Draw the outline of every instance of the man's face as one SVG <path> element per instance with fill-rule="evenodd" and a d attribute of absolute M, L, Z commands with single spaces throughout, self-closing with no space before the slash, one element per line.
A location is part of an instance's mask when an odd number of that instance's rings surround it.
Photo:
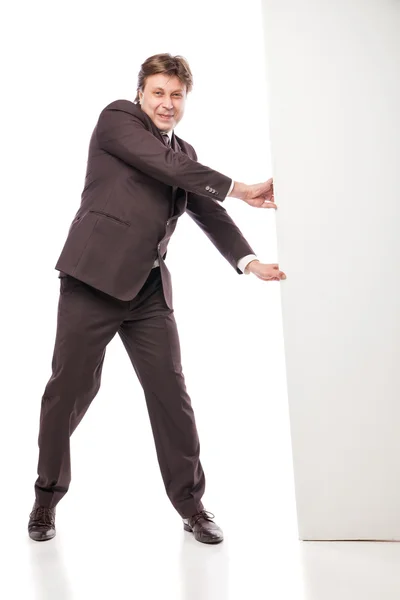
<path fill-rule="evenodd" d="M 172 130 L 183 117 L 186 99 L 186 86 L 175 76 L 170 76 L 163 74 L 157 74 L 148 77 L 143 92 L 139 92 L 140 103 L 142 109 L 152 120 L 159 130 L 167 132 Z"/>

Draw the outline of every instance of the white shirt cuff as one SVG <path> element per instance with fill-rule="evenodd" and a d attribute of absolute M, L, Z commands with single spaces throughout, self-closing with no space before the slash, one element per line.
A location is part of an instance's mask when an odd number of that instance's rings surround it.
<path fill-rule="evenodd" d="M 234 180 L 232 180 L 231 185 L 227 193 L 227 197 L 230 194 L 234 186 L 234 182 L 235 184 Z"/>
<path fill-rule="evenodd" d="M 239 260 L 237 264 L 238 269 L 242 271 L 242 273 L 249 274 L 249 272 L 245 273 L 246 266 L 253 260 L 258 260 L 257 256 L 253 254 L 249 254 L 251 255 L 247 255 Z"/>

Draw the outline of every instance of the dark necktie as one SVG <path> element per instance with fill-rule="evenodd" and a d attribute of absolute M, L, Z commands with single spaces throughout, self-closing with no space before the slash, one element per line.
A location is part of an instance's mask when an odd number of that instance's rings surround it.
<path fill-rule="evenodd" d="M 161 132 L 161 134 L 163 138 L 164 142 L 167 146 L 171 146 L 171 141 L 168 134 L 165 132 Z"/>

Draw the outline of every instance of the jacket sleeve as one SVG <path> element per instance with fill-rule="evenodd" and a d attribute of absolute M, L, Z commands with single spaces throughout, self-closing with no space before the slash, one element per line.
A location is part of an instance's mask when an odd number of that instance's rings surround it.
<path fill-rule="evenodd" d="M 224 207 L 213 198 L 205 198 L 194 193 L 188 193 L 186 212 L 202 230 L 223 256 L 239 274 L 244 274 L 238 267 L 238 261 L 242 258 L 248 255 L 255 255 L 255 253 L 245 238 L 240 230 L 229 215 Z M 195 160 L 198 158 L 194 149 L 191 145 L 187 144 Z"/>
<path fill-rule="evenodd" d="M 126 101 L 121 100 L 112 103 L 101 112 L 96 129 L 97 142 L 102 150 L 120 159 L 139 170 L 168 185 L 178 187 L 205 197 L 216 198 L 219 202 L 224 200 L 230 188 L 231 179 L 223 174 L 197 162 L 182 152 L 175 152 L 172 148 L 168 147 L 149 130 L 143 120 L 128 110 L 126 106 Z"/>
<path fill-rule="evenodd" d="M 245 238 L 240 230 L 229 215 L 224 207 L 212 198 L 205 198 L 189 192 L 186 212 L 202 230 L 223 256 L 240 275 L 242 272 L 238 267 L 238 261 L 245 256 L 250 255 L 255 255 L 255 253 Z"/>

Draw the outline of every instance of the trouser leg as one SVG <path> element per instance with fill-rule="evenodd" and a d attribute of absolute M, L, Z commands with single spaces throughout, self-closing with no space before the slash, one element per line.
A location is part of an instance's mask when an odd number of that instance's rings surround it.
<path fill-rule="evenodd" d="M 154 269 L 148 287 L 131 302 L 130 316 L 120 326 L 119 333 L 144 391 L 156 449 L 157 457 L 167 495 L 175 508 L 182 517 L 189 517 L 203 509 L 201 499 L 205 490 L 205 477 L 200 460 L 200 444 L 193 409 L 188 395 L 182 370 L 179 338 L 173 311 L 168 308 L 165 303 L 158 269 Z"/>
<path fill-rule="evenodd" d="M 45 388 L 41 403 L 39 437 L 38 435 L 39 454 L 35 492 L 37 502 L 43 506 L 54 507 L 68 490 L 71 478 L 70 437 L 80 422 L 100 388 L 102 368 L 107 345 L 115 335 L 124 316 L 128 304 L 114 299 L 71 277 L 60 278 L 60 294 L 58 308 L 56 336 L 52 361 L 52 374 Z"/>

